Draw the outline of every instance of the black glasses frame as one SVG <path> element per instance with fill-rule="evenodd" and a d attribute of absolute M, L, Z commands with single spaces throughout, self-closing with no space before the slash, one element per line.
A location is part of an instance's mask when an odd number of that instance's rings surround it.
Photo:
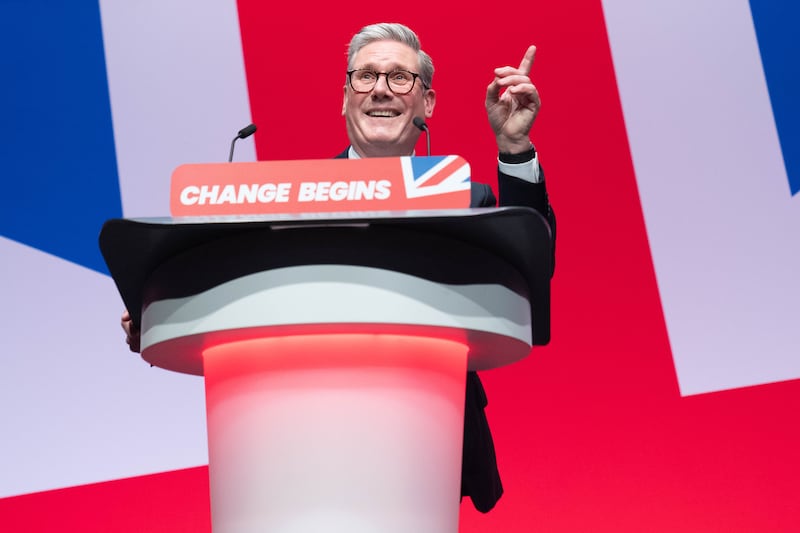
<path fill-rule="evenodd" d="M 430 89 L 421 79 L 421 75 L 404 69 L 396 69 L 389 72 L 380 72 L 370 69 L 355 69 L 346 72 L 350 88 L 355 92 L 361 94 L 366 94 L 372 92 L 377 84 L 381 75 L 385 76 L 388 88 L 394 95 L 405 95 L 410 93 L 414 88 L 416 80 L 419 78 L 424 89 Z M 376 76 L 375 84 L 368 90 L 358 90 L 353 86 L 352 77 L 354 73 L 360 71 L 366 71 L 374 73 Z M 389 79 L 389 75 L 397 72 L 401 72 L 409 74 L 412 76 L 412 82 L 407 92 L 399 92 L 393 88 Z"/>

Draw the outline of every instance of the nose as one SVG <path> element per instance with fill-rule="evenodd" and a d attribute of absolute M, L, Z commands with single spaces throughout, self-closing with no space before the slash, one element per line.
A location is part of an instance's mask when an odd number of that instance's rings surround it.
<path fill-rule="evenodd" d="M 372 90 L 372 95 L 382 95 L 393 94 L 388 84 L 388 73 L 378 73 L 377 78 L 375 85 Z"/>

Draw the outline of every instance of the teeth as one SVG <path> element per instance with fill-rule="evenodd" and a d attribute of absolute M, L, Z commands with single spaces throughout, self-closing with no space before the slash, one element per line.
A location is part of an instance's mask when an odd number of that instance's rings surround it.
<path fill-rule="evenodd" d="M 393 111 L 387 110 L 374 110 L 376 111 L 372 111 L 368 112 L 368 115 L 372 117 L 387 117 L 391 118 L 392 117 L 397 116 L 397 113 Z"/>

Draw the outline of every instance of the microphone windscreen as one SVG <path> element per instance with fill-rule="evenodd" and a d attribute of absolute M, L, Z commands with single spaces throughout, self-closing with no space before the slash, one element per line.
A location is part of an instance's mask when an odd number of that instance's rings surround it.
<path fill-rule="evenodd" d="M 429 128 L 428 127 L 424 120 L 420 117 L 414 117 L 412 121 L 415 126 L 421 130 L 425 131 Z"/>
<path fill-rule="evenodd" d="M 247 126 L 239 131 L 236 138 L 243 139 L 255 133 L 257 129 L 256 125 L 251 123 Z"/>

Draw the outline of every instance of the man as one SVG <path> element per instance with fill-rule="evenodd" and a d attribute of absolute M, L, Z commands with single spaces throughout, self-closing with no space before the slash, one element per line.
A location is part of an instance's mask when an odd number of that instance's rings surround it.
<path fill-rule="evenodd" d="M 418 37 L 408 28 L 399 24 L 376 24 L 366 27 L 353 37 L 348 49 L 348 69 L 344 90 L 343 113 L 351 146 L 337 157 L 411 156 L 422 131 L 413 123 L 414 117 L 431 118 L 436 102 L 436 92 L 432 89 L 433 65 L 431 59 L 421 48 Z M 540 106 L 539 95 L 529 76 L 535 55 L 535 46 L 530 46 L 517 69 L 509 66 L 496 69 L 494 80 L 488 85 L 485 104 L 490 124 L 495 135 L 499 154 L 498 175 L 500 205 L 520 205 L 532 207 L 547 217 L 555 235 L 555 219 L 547 198 L 543 174 L 529 135 Z M 469 372 L 467 380 L 462 478 L 462 495 L 469 495 L 478 511 L 487 512 L 493 508 L 503 491 L 496 463 L 494 448 L 484 410 L 486 398 L 477 373 Z M 472 182 L 471 201 L 473 207 L 493 206 L 496 200 L 489 186 Z"/>
<path fill-rule="evenodd" d="M 346 158 L 404 156 L 411 155 L 422 131 L 413 123 L 415 117 L 431 118 L 437 95 L 431 87 L 434 69 L 431 59 L 420 47 L 419 39 L 413 31 L 400 24 L 381 23 L 364 27 L 352 39 L 348 49 L 348 62 L 342 111 L 351 145 L 337 157 Z M 495 69 L 494 80 L 488 85 L 485 103 L 490 124 L 494 132 L 499 153 L 498 174 L 500 205 L 530 206 L 548 218 L 555 237 L 555 219 L 547 197 L 543 173 L 529 135 L 540 106 L 539 95 L 529 76 L 536 48 L 531 45 L 517 68 L 508 66 Z M 493 508 L 503 492 L 497 468 L 493 443 L 484 411 L 486 398 L 477 373 L 469 372 L 467 380 L 462 478 L 462 495 L 470 496 L 478 511 L 487 512 Z M 490 186 L 472 182 L 471 201 L 473 207 L 493 206 L 496 202 Z M 127 310 L 121 318 L 131 351 L 139 351 L 139 332 L 134 329 Z"/>
<path fill-rule="evenodd" d="M 344 90 L 343 112 L 351 145 L 340 157 L 411 156 L 421 131 L 413 122 L 415 117 L 431 118 L 436 102 L 436 93 L 431 87 L 434 68 L 431 59 L 420 47 L 419 39 L 410 29 L 399 24 L 375 24 L 364 28 L 352 38 L 348 51 L 348 70 Z M 539 95 L 529 76 L 536 49 L 532 45 L 526 52 L 518 69 L 507 66 L 495 70 L 495 78 L 487 88 L 486 107 L 490 124 L 494 132 L 499 153 L 498 179 L 501 205 L 523 205 L 533 207 L 546 216 L 554 230 L 554 218 L 547 199 L 543 174 L 529 135 L 540 106 Z M 495 200 L 488 185 L 473 183 L 472 206 L 494 206 Z"/>

